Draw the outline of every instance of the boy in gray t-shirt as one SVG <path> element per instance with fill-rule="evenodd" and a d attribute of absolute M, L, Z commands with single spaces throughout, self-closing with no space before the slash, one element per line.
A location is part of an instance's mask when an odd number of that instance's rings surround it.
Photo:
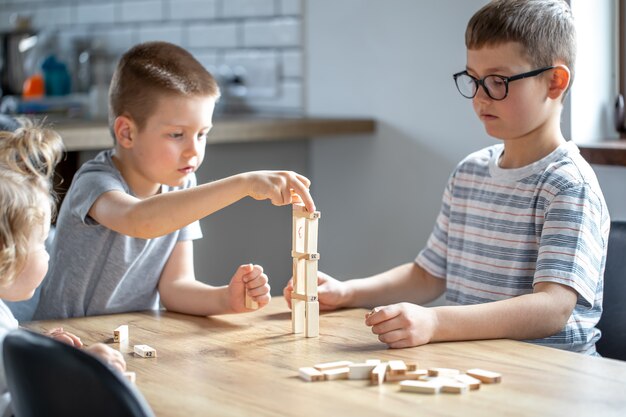
<path fill-rule="evenodd" d="M 269 198 L 274 205 L 283 205 L 302 200 L 311 212 L 316 208 L 308 191 L 310 180 L 293 172 L 258 171 L 240 174 L 213 182 L 196 186 L 195 172 L 203 160 L 207 134 L 212 126 L 212 116 L 219 89 L 214 79 L 198 61 L 182 48 L 165 42 L 149 42 L 133 47 L 123 55 L 114 74 L 110 90 L 110 128 L 115 140 L 115 148 L 101 153 L 77 172 L 61 208 L 57 225 L 57 234 L 51 253 L 51 265 L 34 319 L 48 319 L 114 313 L 156 308 L 159 298 L 167 309 L 187 314 L 204 315 L 246 312 L 245 292 L 262 308 L 270 299 L 268 280 L 260 265 L 241 265 L 235 272 L 228 286 L 214 287 L 194 280 L 192 240 L 202 237 L 198 220 L 247 196 L 260 200 Z"/>

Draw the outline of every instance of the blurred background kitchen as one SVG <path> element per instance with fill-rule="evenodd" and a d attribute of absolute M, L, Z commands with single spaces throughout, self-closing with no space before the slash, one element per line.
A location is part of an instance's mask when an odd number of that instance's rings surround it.
<path fill-rule="evenodd" d="M 2 95 L 0 113 L 46 114 L 60 131 L 87 124 L 105 136 L 104 144 L 78 147 L 70 153 L 78 165 L 106 146 L 106 104 L 108 84 L 119 54 L 138 42 L 162 39 L 185 47 L 216 76 L 223 92 L 214 120 L 216 135 L 221 123 L 241 127 L 239 140 L 217 140 L 208 145 L 205 161 L 197 175 L 201 183 L 253 169 L 292 169 L 307 175 L 313 182 L 312 192 L 321 213 L 319 245 L 320 269 L 341 279 L 373 274 L 414 258 L 430 234 L 448 175 L 460 159 L 472 151 L 495 142 L 485 134 L 468 101 L 458 95 L 450 74 L 465 68 L 464 30 L 469 17 L 488 0 L 397 0 L 385 2 L 365 0 L 0 0 L 0 66 Z M 579 50 L 576 79 L 563 117 L 563 132 L 578 144 L 617 143 L 620 135 L 615 128 L 614 103 L 620 88 L 620 48 L 617 42 L 620 22 L 619 0 L 571 0 L 578 24 Z M 252 262 L 263 264 L 277 295 L 291 275 L 291 209 L 246 199 L 201 221 L 205 238 L 195 243 L 196 273 L 201 280 L 217 285 L 227 283 L 238 264 Z M 613 218 L 626 218 L 626 167 L 595 165 Z M 322 123 L 327 116 L 347 123 L 323 130 L 285 130 L 285 121 Z M 249 123 L 260 119 L 273 121 L 275 130 L 254 139 L 245 135 L 259 126 Z M 372 129 L 351 128 L 354 118 L 372 122 Z M 86 130 L 83 136 L 86 144 L 95 130 Z"/>

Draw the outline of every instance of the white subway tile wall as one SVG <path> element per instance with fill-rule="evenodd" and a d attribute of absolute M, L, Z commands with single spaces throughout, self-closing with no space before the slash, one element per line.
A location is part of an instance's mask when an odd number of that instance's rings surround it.
<path fill-rule="evenodd" d="M 260 111 L 282 111 L 296 113 L 303 113 L 303 37 L 302 16 L 305 0 L 0 0 L 0 32 L 14 29 L 15 16 L 30 17 L 35 30 L 57 38 L 56 53 L 65 61 L 75 60 L 77 43 L 90 39 L 115 60 L 124 51 L 140 41 L 163 40 L 177 44 L 187 49 L 216 76 L 223 90 L 222 101 L 229 100 L 224 95 L 235 78 L 246 86 L 244 100 L 249 108 Z M 75 67 L 75 62 L 68 62 L 70 69 Z"/>

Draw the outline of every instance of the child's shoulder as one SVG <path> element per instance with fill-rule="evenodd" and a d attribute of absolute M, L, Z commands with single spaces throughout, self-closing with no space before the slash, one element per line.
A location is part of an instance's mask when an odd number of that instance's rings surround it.
<path fill-rule="evenodd" d="M 549 181 L 554 184 L 558 184 L 560 188 L 564 188 L 577 187 L 583 185 L 589 185 L 599 189 L 599 185 L 596 175 L 591 166 L 582 156 L 576 144 L 570 141 L 560 146 L 555 157 L 547 166 L 543 173 L 544 181 Z"/>

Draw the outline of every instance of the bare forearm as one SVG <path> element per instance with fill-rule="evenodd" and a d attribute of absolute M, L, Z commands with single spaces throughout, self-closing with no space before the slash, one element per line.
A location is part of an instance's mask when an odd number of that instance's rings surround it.
<path fill-rule="evenodd" d="M 215 287 L 193 280 L 180 280 L 159 288 L 162 303 L 166 309 L 174 312 L 202 316 L 206 316 L 231 313 L 228 297 L 228 286 Z"/>
<path fill-rule="evenodd" d="M 423 304 L 434 300 L 445 291 L 445 281 L 428 275 L 423 269 L 413 262 L 411 262 L 371 277 L 347 281 L 349 296 L 346 307 L 371 307 L 407 301 L 417 304 Z"/>
<path fill-rule="evenodd" d="M 143 200 L 133 206 L 128 216 L 129 220 L 127 224 L 130 233 L 125 234 L 136 237 L 148 239 L 165 235 L 177 230 L 226 207 L 247 196 L 243 178 L 240 174 L 192 188 L 174 192 L 159 194 Z"/>
<path fill-rule="evenodd" d="M 564 327 L 572 311 L 568 307 L 564 308 L 547 293 L 534 293 L 495 302 L 466 306 L 454 306 L 434 307 L 437 322 L 436 329 L 431 342 L 444 341 L 469 340 L 504 338 L 520 340 L 543 338 L 558 333 Z"/>

